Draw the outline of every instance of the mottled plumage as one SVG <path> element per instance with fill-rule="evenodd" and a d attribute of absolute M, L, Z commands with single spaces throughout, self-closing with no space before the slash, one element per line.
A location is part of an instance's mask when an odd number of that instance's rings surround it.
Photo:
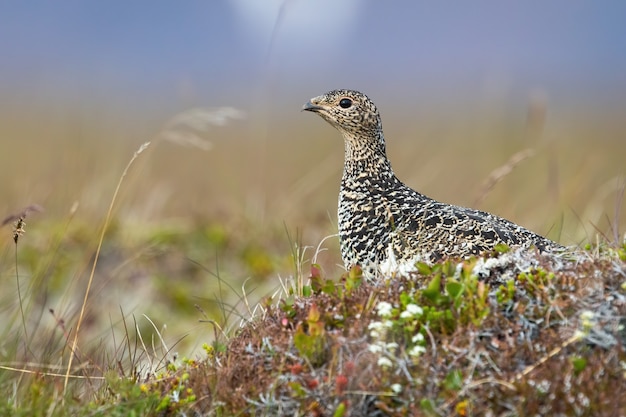
<path fill-rule="evenodd" d="M 395 175 L 386 154 L 385 143 L 380 115 L 373 102 L 364 94 L 350 90 L 335 90 L 311 99 L 302 109 L 315 112 L 340 131 L 345 141 L 345 162 L 339 197 L 338 218 L 341 252 L 346 268 L 357 264 L 372 272 L 386 262 L 413 262 L 419 259 L 431 261 L 450 256 L 464 257 L 492 249 L 496 245 L 502 243 L 512 246 L 535 247 L 542 251 L 563 249 L 560 245 L 498 216 L 477 210 L 445 204 L 425 196 L 403 184 Z"/>

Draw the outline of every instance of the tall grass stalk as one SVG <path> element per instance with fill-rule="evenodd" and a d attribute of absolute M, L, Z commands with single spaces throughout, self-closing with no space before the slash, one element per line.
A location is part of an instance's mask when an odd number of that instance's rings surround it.
<path fill-rule="evenodd" d="M 123 172 L 118 182 L 109 206 L 100 235 L 99 240 L 84 296 L 70 352 L 64 383 L 64 395 L 66 392 L 74 357 L 77 349 L 79 332 L 84 316 L 89 295 L 101 249 L 106 231 L 110 223 L 113 208 L 122 184 L 130 168 L 139 155 L 148 148 L 151 142 L 144 142 L 133 155 Z"/>

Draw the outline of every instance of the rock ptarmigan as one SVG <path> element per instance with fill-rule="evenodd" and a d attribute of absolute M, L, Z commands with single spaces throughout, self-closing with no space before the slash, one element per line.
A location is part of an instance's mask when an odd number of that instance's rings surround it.
<path fill-rule="evenodd" d="M 446 204 L 432 199 L 408 187 L 397 178 L 386 155 L 386 149 L 380 114 L 372 101 L 365 95 L 357 91 L 341 89 L 332 91 L 312 99 L 304 105 L 303 110 L 315 112 L 342 133 L 345 144 L 345 161 L 339 196 L 338 213 L 338 224 L 342 259 L 347 269 L 358 264 L 371 276 L 375 275 L 382 265 L 414 263 L 418 260 L 433 262 L 445 257 L 464 257 L 491 250 L 498 244 L 504 244 L 514 247 L 536 248 L 543 252 L 562 251 L 564 247 L 498 216 L 483 211 Z"/>

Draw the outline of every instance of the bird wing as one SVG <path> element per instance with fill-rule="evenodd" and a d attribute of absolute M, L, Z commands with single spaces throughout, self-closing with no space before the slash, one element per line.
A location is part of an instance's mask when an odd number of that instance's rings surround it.
<path fill-rule="evenodd" d="M 541 250 L 551 247 L 554 243 L 512 222 L 489 213 L 463 207 L 449 205 L 418 195 L 418 199 L 412 202 L 405 198 L 401 201 L 395 199 L 387 202 L 390 208 L 392 227 L 394 231 L 394 250 L 403 256 L 403 251 L 413 250 L 420 255 L 428 253 L 433 260 L 450 255 L 475 255 L 491 249 L 498 244 L 505 244 L 511 246 L 536 246 Z"/>

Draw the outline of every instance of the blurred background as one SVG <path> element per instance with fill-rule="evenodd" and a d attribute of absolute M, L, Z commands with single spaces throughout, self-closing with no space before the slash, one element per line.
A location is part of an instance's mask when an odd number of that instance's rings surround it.
<path fill-rule="evenodd" d="M 41 340 L 61 340 L 75 323 L 104 219 L 123 169 L 142 142 L 151 141 L 124 179 L 96 273 L 84 330 L 86 340 L 107 341 L 122 328 L 120 318 L 134 316 L 145 332 L 153 331 L 143 315 L 150 317 L 172 343 L 184 337 L 179 349 L 186 354 L 214 335 L 213 328 L 202 320 L 231 321 L 247 316 L 260 298 L 280 290 L 280 282 L 298 274 L 301 266 L 318 261 L 329 278 L 342 274 L 336 234 L 336 203 L 343 158 L 341 136 L 318 117 L 299 112 L 306 100 L 335 88 L 359 89 L 373 98 L 382 114 L 390 157 L 397 175 L 412 187 L 438 200 L 488 210 L 569 245 L 624 238 L 626 213 L 624 201 L 626 140 L 626 3 L 620 1 L 478 2 L 454 4 L 413 1 L 380 2 L 367 0 L 238 0 L 132 3 L 114 0 L 105 2 L 5 2 L 0 13 L 0 218 L 20 213 L 25 206 L 39 203 L 46 211 L 28 214 L 26 232 L 15 246 L 10 222 L 0 229 L 1 314 L 8 320 L 7 333 L 16 334 L 23 328 L 42 329 Z M 19 325 L 18 300 L 25 306 L 26 326 Z"/>

